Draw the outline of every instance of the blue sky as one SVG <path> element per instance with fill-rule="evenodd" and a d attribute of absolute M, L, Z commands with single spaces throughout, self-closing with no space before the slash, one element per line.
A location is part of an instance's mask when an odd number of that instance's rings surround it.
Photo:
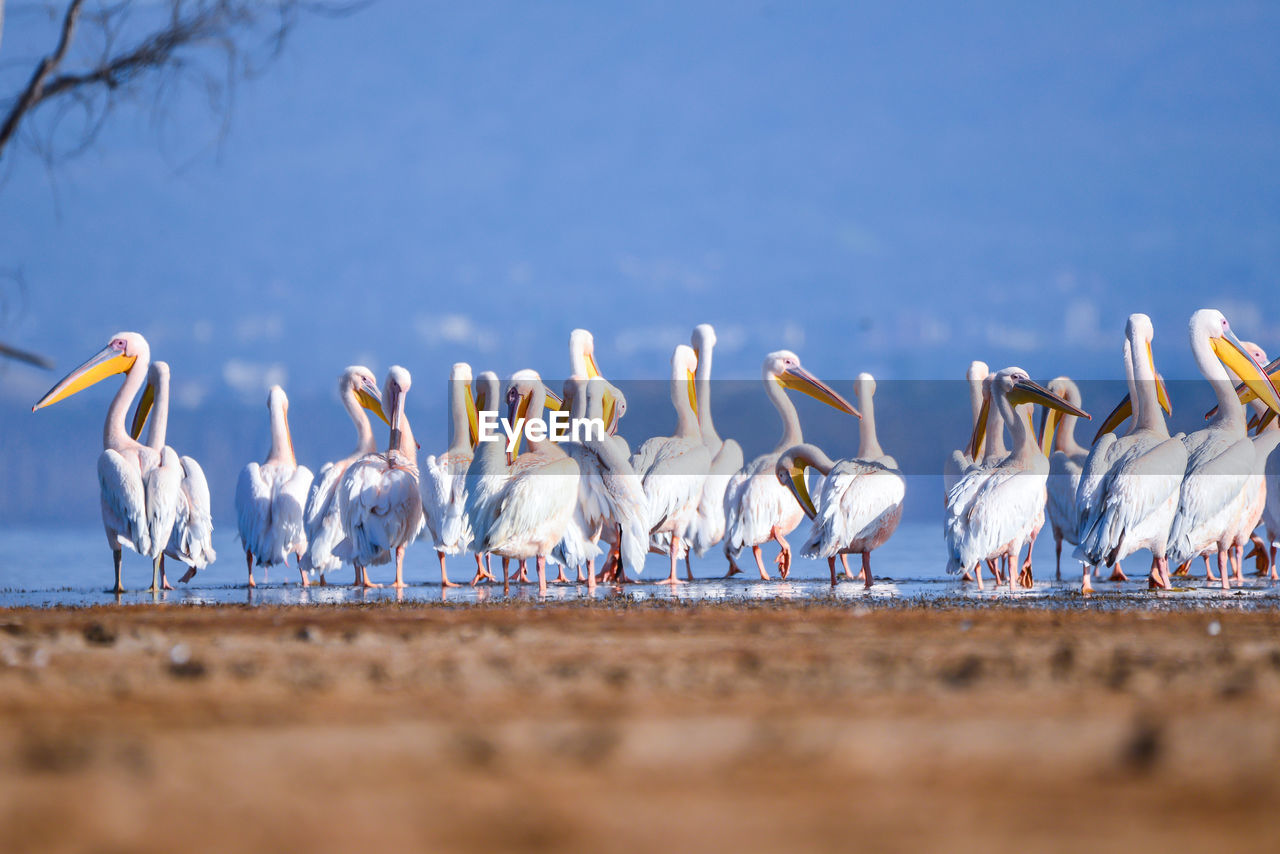
<path fill-rule="evenodd" d="M 226 139 L 190 92 L 158 128 L 148 109 L 121 108 L 92 151 L 48 173 L 28 150 L 13 149 L 0 164 L 0 258 L 23 271 L 30 293 L 2 331 L 15 343 L 50 353 L 64 369 L 98 348 L 115 329 L 138 329 L 173 366 L 176 405 L 197 414 L 227 402 L 261 402 L 264 382 L 282 380 L 294 396 L 327 396 L 341 367 L 362 360 L 380 371 L 395 361 L 439 382 L 457 357 L 507 373 L 522 366 L 564 372 L 568 330 L 591 327 L 605 371 L 629 379 L 665 377 L 670 350 L 701 320 L 721 329 L 720 375 L 756 378 L 763 353 L 787 345 L 824 377 L 959 378 L 970 358 L 1024 366 L 1037 376 L 1118 377 L 1124 315 L 1142 309 L 1155 318 L 1157 356 L 1167 377 L 1194 377 L 1183 330 L 1195 307 L 1222 307 L 1241 334 L 1280 351 L 1280 317 L 1270 296 L 1280 275 L 1280 7 L 1260 2 L 1076 4 L 1058 10 L 1027 3 L 856 4 L 852 3 L 453 3 L 383 0 L 344 20 L 303 19 L 280 60 L 239 87 Z M 0 81 L 11 91 L 52 37 L 48 20 L 11 9 L 0 54 Z M 11 367 L 0 378 L 0 403 L 17 414 L 50 385 L 50 377 Z"/>

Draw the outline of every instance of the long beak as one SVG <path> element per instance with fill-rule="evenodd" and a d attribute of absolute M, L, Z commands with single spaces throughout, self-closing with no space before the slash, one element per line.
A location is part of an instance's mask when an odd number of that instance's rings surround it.
<path fill-rule="evenodd" d="M 1261 433 L 1267 429 L 1267 428 L 1276 417 L 1276 413 L 1272 410 L 1268 410 L 1261 415 L 1256 426 L 1257 433 Z"/>
<path fill-rule="evenodd" d="M 32 407 L 33 412 L 69 397 L 113 375 L 124 373 L 132 368 L 136 360 L 136 356 L 127 356 L 108 346 L 63 378 Z"/>
<path fill-rule="evenodd" d="M 130 429 L 130 436 L 136 440 L 140 437 L 154 402 L 155 388 L 153 383 L 148 382 L 144 389 L 134 414 Z"/>
<path fill-rule="evenodd" d="M 390 443 L 389 450 L 399 449 L 402 437 L 403 395 L 392 383 L 389 419 L 390 429 Z"/>
<path fill-rule="evenodd" d="M 603 376 L 599 370 L 593 354 L 590 353 L 586 355 L 587 373 L 587 379 Z"/>
<path fill-rule="evenodd" d="M 1132 415 L 1132 401 L 1130 395 L 1126 394 L 1120 402 L 1104 420 L 1095 435 L 1091 444 L 1096 444 L 1103 435 L 1109 432 L 1113 432 L 1126 420 Z"/>
<path fill-rule="evenodd" d="M 1258 396 L 1242 382 L 1235 385 L 1235 390 L 1242 404 L 1248 404 Z M 1280 380 L 1280 357 L 1269 363 L 1264 369 L 1273 382 Z M 1218 413 L 1218 407 L 1214 406 L 1205 416 L 1206 420 L 1211 418 Z"/>
<path fill-rule="evenodd" d="M 564 407 L 564 403 L 563 399 L 544 384 L 544 408 L 548 411 L 562 411 Z"/>
<path fill-rule="evenodd" d="M 797 365 L 778 376 L 778 381 L 786 388 L 801 392 L 839 410 L 856 417 L 861 418 L 860 413 L 846 400 L 828 385 L 802 367 Z"/>
<path fill-rule="evenodd" d="M 1221 336 L 1210 338 L 1210 344 L 1219 360 L 1238 375 L 1254 396 L 1262 400 L 1269 409 L 1280 412 L 1280 393 L 1264 369 L 1252 356 L 1233 332 L 1227 328 Z"/>
<path fill-rule="evenodd" d="M 1162 376 L 1159 372 L 1155 372 L 1155 376 L 1157 400 L 1167 417 L 1172 414 L 1171 404 L 1167 388 Z"/>
<path fill-rule="evenodd" d="M 606 388 L 606 390 L 602 396 L 602 416 L 606 426 L 606 432 L 610 435 L 615 434 L 617 429 L 620 418 L 618 411 L 617 400 L 614 394 Z"/>
<path fill-rule="evenodd" d="M 390 426 L 390 421 L 383 408 L 381 400 L 381 393 L 377 391 L 371 392 L 365 388 L 361 388 L 356 391 L 357 401 L 367 410 L 373 413 Z"/>
<path fill-rule="evenodd" d="M 1050 456 L 1055 433 L 1063 415 L 1060 411 L 1054 409 L 1042 408 L 1039 428 L 1037 434 L 1038 442 L 1043 453 L 1046 457 Z"/>
<path fill-rule="evenodd" d="M 466 385 L 465 390 L 465 403 L 467 411 L 469 435 L 469 441 L 472 448 L 475 448 L 478 442 L 478 412 L 477 408 L 470 385 Z"/>
<path fill-rule="evenodd" d="M 802 460 L 792 458 L 786 471 L 778 473 L 779 478 L 792 492 L 808 518 L 812 519 L 816 517 L 816 508 L 808 491 L 805 476 L 806 465 Z"/>
<path fill-rule="evenodd" d="M 526 417 L 531 398 L 531 393 L 521 394 L 517 401 L 508 406 L 508 420 L 513 429 L 524 426 L 520 422 Z M 519 429 L 513 451 L 507 453 L 507 463 L 509 467 L 520 454 L 524 433 L 523 429 Z"/>
<path fill-rule="evenodd" d="M 1015 383 L 1014 387 L 1007 396 L 1010 403 L 1016 406 L 1025 403 L 1039 404 L 1060 412 L 1091 420 L 1091 415 L 1031 380 L 1021 380 Z"/>
<path fill-rule="evenodd" d="M 966 452 L 971 460 L 978 461 L 985 438 L 986 423 L 988 419 L 990 408 L 990 398 L 984 397 Z"/>
<path fill-rule="evenodd" d="M 690 405 L 692 412 L 697 416 L 698 408 L 695 377 L 696 375 L 694 371 L 687 371 L 687 391 Z"/>

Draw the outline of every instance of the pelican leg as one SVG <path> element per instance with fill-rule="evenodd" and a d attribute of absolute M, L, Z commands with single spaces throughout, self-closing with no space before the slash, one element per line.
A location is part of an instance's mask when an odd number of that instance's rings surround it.
<path fill-rule="evenodd" d="M 1205 564 L 1206 572 L 1206 579 L 1210 582 L 1218 581 L 1218 577 L 1213 572 L 1209 555 L 1207 553 L 1202 556 Z"/>
<path fill-rule="evenodd" d="M 576 577 L 575 582 L 579 584 L 583 583 L 586 579 L 584 578 L 584 574 L 582 565 L 578 565 L 576 568 Z M 593 564 L 593 561 L 589 562 Z"/>
<path fill-rule="evenodd" d="M 172 590 L 174 589 L 167 579 L 167 575 L 165 567 L 165 556 L 162 554 L 159 559 L 160 579 L 160 585 L 162 590 Z"/>
<path fill-rule="evenodd" d="M 153 560 L 153 576 L 151 585 L 146 591 L 156 593 L 160 591 L 160 567 L 163 556 L 162 555 Z"/>
<path fill-rule="evenodd" d="M 588 559 L 586 567 L 586 581 L 589 593 L 593 593 L 596 587 L 596 577 L 594 565 L 594 559 Z"/>
<path fill-rule="evenodd" d="M 995 583 L 998 585 L 1002 582 L 1002 576 L 1000 571 L 998 561 L 987 559 L 986 564 L 990 573 L 993 577 Z M 980 578 L 980 568 L 981 562 L 979 562 L 979 568 L 978 570 Z"/>
<path fill-rule="evenodd" d="M 479 553 L 475 553 L 476 564 L 477 568 L 475 575 L 471 582 L 471 586 L 475 586 L 483 580 L 491 581 L 495 580 L 491 572 L 486 569 L 483 559 Z"/>
<path fill-rule="evenodd" d="M 509 558 L 503 556 L 502 560 L 503 578 L 504 593 L 509 591 Z"/>
<path fill-rule="evenodd" d="M 1021 586 L 1029 588 L 1033 585 L 1032 562 L 1033 547 L 1039 533 L 1038 531 L 1032 531 L 1028 540 L 1026 556 L 1020 568 L 1019 579 Z"/>
<path fill-rule="evenodd" d="M 536 574 L 538 578 L 539 594 L 544 596 L 547 592 L 546 579 L 546 556 L 540 554 L 535 557 Z M 521 563 L 522 573 L 524 568 L 524 562 L 522 559 Z"/>
<path fill-rule="evenodd" d="M 1230 553 L 1231 562 L 1233 570 L 1233 580 L 1239 585 L 1243 585 L 1242 564 L 1243 560 L 1242 556 L 1243 552 L 1243 546 L 1237 545 L 1231 548 Z"/>
<path fill-rule="evenodd" d="M 869 589 L 872 587 L 873 579 L 870 562 L 870 551 L 864 551 L 862 554 L 862 575 L 864 582 L 864 589 Z"/>
<path fill-rule="evenodd" d="M 194 566 L 190 566 L 184 575 L 179 579 L 179 583 L 187 583 L 196 576 L 197 572 L 196 568 Z"/>
<path fill-rule="evenodd" d="M 1122 569 L 1120 561 L 1118 560 L 1113 564 L 1112 573 L 1108 580 L 1114 582 L 1127 582 L 1129 579 Z"/>
<path fill-rule="evenodd" d="M 742 573 L 741 569 L 738 565 L 735 556 L 729 553 L 730 552 L 726 549 L 725 553 L 729 563 L 729 568 L 724 577 L 725 579 Z"/>
<path fill-rule="evenodd" d="M 694 581 L 694 577 L 692 573 L 691 564 L 691 549 L 686 547 L 685 558 L 686 579 L 689 581 Z"/>
<path fill-rule="evenodd" d="M 405 548 L 403 545 L 396 548 L 395 553 L 395 562 L 396 566 L 395 579 L 392 585 L 393 588 L 402 589 L 406 587 L 403 577 L 403 563 Z"/>
<path fill-rule="evenodd" d="M 441 579 L 442 588 L 454 587 L 458 587 L 458 584 L 449 580 L 447 574 L 445 554 L 444 551 L 437 550 L 440 567 Z"/>
<path fill-rule="evenodd" d="M 844 577 L 849 580 L 855 580 L 855 577 L 849 567 L 847 553 L 840 553 L 840 558 L 844 572 Z"/>
<path fill-rule="evenodd" d="M 976 578 L 978 590 L 984 589 L 984 586 L 981 569 L 982 561 L 978 561 L 974 566 L 974 574 Z M 990 570 L 992 566 L 990 561 L 988 561 L 988 566 Z M 999 581 L 997 576 L 996 582 L 998 586 Z"/>
<path fill-rule="evenodd" d="M 1056 574 L 1056 582 L 1062 582 L 1061 569 L 1061 559 L 1063 538 L 1060 533 L 1055 532 L 1054 536 L 1055 540 Z"/>
<path fill-rule="evenodd" d="M 528 573 L 526 563 L 526 559 L 521 559 L 519 562 L 519 581 L 522 583 L 529 583 L 530 579 Z M 545 561 L 544 563 L 544 575 L 545 573 Z"/>
<path fill-rule="evenodd" d="M 357 577 L 355 586 L 366 589 L 373 588 L 379 588 L 383 585 L 379 583 L 374 583 L 369 580 L 367 568 L 358 564 L 356 566 L 356 575 Z"/>
<path fill-rule="evenodd" d="M 122 550 L 113 550 L 113 559 L 115 582 L 111 593 L 120 594 L 124 592 L 122 581 Z"/>
<path fill-rule="evenodd" d="M 310 581 L 307 572 L 302 565 L 302 555 L 294 553 L 297 561 L 297 566 L 300 574 L 301 584 L 304 588 L 310 586 Z"/>
<path fill-rule="evenodd" d="M 752 552 L 758 567 L 760 575 L 762 580 L 769 580 L 770 578 L 764 566 L 761 549 L 759 545 L 755 545 L 750 548 L 752 548 Z"/>
<path fill-rule="evenodd" d="M 1082 570 L 1082 578 L 1081 591 L 1082 595 L 1092 594 L 1094 590 L 1091 579 L 1093 574 L 1091 566 L 1086 564 Z"/>
<path fill-rule="evenodd" d="M 1273 542 L 1270 547 L 1269 554 L 1269 567 L 1268 580 L 1278 580 L 1276 563 L 1277 551 L 1277 545 Z"/>
<path fill-rule="evenodd" d="M 837 578 L 835 566 L 836 562 L 836 557 L 831 555 L 828 559 L 831 582 L 831 587 L 834 588 L 837 586 Z"/>
<path fill-rule="evenodd" d="M 1168 585 L 1162 572 L 1161 563 L 1161 559 L 1153 555 L 1148 582 L 1148 588 L 1153 590 L 1160 589 L 1168 589 Z"/>
<path fill-rule="evenodd" d="M 246 550 L 246 559 L 248 571 L 248 587 L 252 588 L 256 586 L 253 573 L 253 555 L 251 551 Z"/>
<path fill-rule="evenodd" d="M 776 527 L 771 529 L 771 538 L 777 542 L 780 548 L 780 551 L 776 561 L 782 580 L 788 579 L 791 563 L 791 555 L 792 551 L 784 536 L 780 534 Z"/>
<path fill-rule="evenodd" d="M 669 577 L 661 583 L 673 585 L 684 583 L 678 576 L 677 572 L 678 562 L 677 554 L 680 544 L 680 538 L 672 535 L 669 548 L 670 570 Z"/>
<path fill-rule="evenodd" d="M 1218 572 L 1220 577 L 1221 589 L 1229 591 L 1231 584 L 1229 575 L 1230 571 L 1230 564 L 1229 549 L 1219 547 L 1217 560 L 1218 562 Z"/>

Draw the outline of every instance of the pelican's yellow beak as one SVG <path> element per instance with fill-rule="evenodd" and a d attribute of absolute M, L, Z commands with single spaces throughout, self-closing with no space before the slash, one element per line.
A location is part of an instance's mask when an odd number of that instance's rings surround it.
<path fill-rule="evenodd" d="M 1261 433 L 1267 429 L 1267 428 L 1276 417 L 1276 413 L 1272 410 L 1268 410 L 1262 414 L 1258 420 L 1256 427 L 1256 432 Z"/>
<path fill-rule="evenodd" d="M 1041 417 L 1037 435 L 1039 445 L 1042 452 L 1046 457 L 1050 456 L 1056 430 L 1063 416 L 1062 412 L 1056 409 L 1042 408 Z"/>
<path fill-rule="evenodd" d="M 1242 404 L 1248 404 L 1258 397 L 1244 382 L 1236 385 L 1235 390 Z M 1280 381 L 1280 357 L 1269 363 L 1264 369 L 1266 373 L 1273 383 Z M 1213 417 L 1219 411 L 1216 406 L 1205 415 L 1206 419 Z"/>
<path fill-rule="evenodd" d="M 374 390 L 372 391 L 366 387 L 361 386 L 356 392 L 357 399 L 361 406 L 374 414 L 390 426 L 390 421 L 382 406 L 380 391 Z"/>
<path fill-rule="evenodd" d="M 808 491 L 805 476 L 806 464 L 800 459 L 792 458 L 785 469 L 776 473 L 780 481 L 791 490 L 808 518 L 812 519 L 816 517 L 816 508 Z"/>
<path fill-rule="evenodd" d="M 691 409 L 696 416 L 698 409 L 695 376 L 695 371 L 689 370 L 687 373 L 687 389 L 688 397 Z"/>
<path fill-rule="evenodd" d="M 1026 403 L 1038 404 L 1063 413 L 1070 414 L 1090 420 L 1091 416 L 1086 412 L 1033 381 L 1028 379 L 1016 382 L 1007 397 L 1012 405 L 1017 406 Z"/>
<path fill-rule="evenodd" d="M 510 466 L 520 454 L 524 434 L 522 421 L 527 416 L 532 394 L 527 392 L 519 396 L 518 400 L 508 406 L 508 420 L 513 429 L 521 428 L 516 437 L 513 451 L 507 453 L 507 464 Z"/>
<path fill-rule="evenodd" d="M 1261 399 L 1264 404 L 1273 411 L 1280 412 L 1280 393 L 1263 367 L 1259 365 L 1231 329 L 1225 329 L 1222 335 L 1210 338 L 1209 343 L 1218 359 L 1238 376 L 1255 398 Z"/>
<path fill-rule="evenodd" d="M 586 354 L 587 376 L 588 380 L 593 378 L 602 376 L 594 357 L 593 353 Z"/>
<path fill-rule="evenodd" d="M 130 436 L 137 441 L 142 433 L 143 429 L 154 403 L 155 393 L 154 383 L 148 382 L 144 389 L 134 414 L 130 429 Z"/>
<path fill-rule="evenodd" d="M 564 408 L 564 402 L 562 398 L 544 385 L 544 408 L 548 411 L 562 411 Z"/>
<path fill-rule="evenodd" d="M 985 438 L 986 423 L 990 413 L 990 398 L 984 395 L 984 397 L 966 452 L 971 460 L 977 461 L 980 457 Z"/>
<path fill-rule="evenodd" d="M 1122 423 L 1132 415 L 1132 399 L 1127 393 L 1115 408 L 1103 421 L 1093 439 L 1092 444 L 1096 444 L 1103 434 L 1115 431 L 1118 427 Z"/>
<path fill-rule="evenodd" d="M 845 413 L 861 418 L 860 413 L 846 400 L 828 385 L 797 364 L 777 376 L 777 381 L 785 388 L 801 392 Z"/>
<path fill-rule="evenodd" d="M 469 435 L 469 440 L 470 444 L 473 449 L 478 445 L 478 412 L 477 408 L 470 385 L 466 385 L 464 390 L 465 392 L 465 403 L 467 411 Z"/>
<path fill-rule="evenodd" d="M 1171 405 L 1166 386 L 1161 375 L 1156 369 L 1152 349 L 1151 342 L 1147 341 L 1147 354 L 1150 367 L 1152 374 L 1155 378 L 1157 400 L 1166 415 L 1171 415 Z"/>
<path fill-rule="evenodd" d="M 136 356 L 127 356 L 115 348 L 108 346 L 63 378 L 32 407 L 32 412 L 63 400 L 113 375 L 125 373 L 132 368 L 136 360 Z"/>

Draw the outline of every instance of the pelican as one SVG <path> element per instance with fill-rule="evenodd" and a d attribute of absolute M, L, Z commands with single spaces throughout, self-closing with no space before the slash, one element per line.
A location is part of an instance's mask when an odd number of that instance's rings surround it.
<path fill-rule="evenodd" d="M 339 398 L 356 428 L 357 442 L 354 452 L 345 458 L 324 464 L 313 484 L 305 504 L 304 527 L 307 539 L 307 549 L 302 559 L 305 584 L 310 574 L 319 573 L 321 585 L 327 583 L 326 574 L 342 566 L 336 551 L 345 538 L 336 493 L 337 487 L 351 464 L 366 456 L 376 453 L 377 445 L 366 410 L 375 414 L 385 423 L 389 423 L 381 404 L 381 396 L 376 379 L 368 367 L 350 366 L 341 374 L 338 387 Z"/>
<path fill-rule="evenodd" d="M 570 335 L 570 376 L 578 376 L 589 380 L 602 376 L 595 358 L 593 334 L 584 328 L 573 329 Z M 602 416 L 607 434 L 615 435 L 622 417 L 626 412 L 626 401 L 620 389 L 606 380 Z"/>
<path fill-rule="evenodd" d="M 698 421 L 703 442 L 711 456 L 709 472 L 704 482 L 695 518 L 688 531 L 688 546 L 700 557 L 723 539 L 725 527 L 724 494 L 729 481 L 744 465 L 744 456 L 741 446 L 733 439 L 722 440 L 714 427 L 711 404 L 711 379 L 712 357 L 716 341 L 715 329 L 709 324 L 700 324 L 693 330 L 691 342 L 697 362 L 695 379 Z M 687 549 L 685 553 L 687 575 L 692 576 L 688 563 L 690 557 Z"/>
<path fill-rule="evenodd" d="M 1218 411 L 1207 427 L 1183 437 L 1188 457 L 1177 510 L 1169 536 L 1169 561 L 1178 566 L 1216 546 L 1222 589 L 1230 589 L 1229 550 L 1234 543 L 1242 511 L 1239 505 L 1248 501 L 1243 487 L 1255 467 L 1256 449 L 1247 436 L 1243 408 L 1237 399 L 1233 385 L 1223 365 L 1228 366 L 1269 409 L 1280 412 L 1280 396 L 1261 365 L 1257 363 L 1231 329 L 1227 320 L 1218 310 L 1202 309 L 1192 316 L 1189 329 L 1192 352 L 1201 371 L 1213 388 L 1218 401 Z"/>
<path fill-rule="evenodd" d="M 877 439 L 874 416 L 875 381 L 869 373 L 861 373 L 855 386 L 857 405 L 862 414 L 857 458 L 833 463 L 820 449 L 808 444 L 798 445 L 784 452 L 777 462 L 775 471 L 779 480 L 791 490 L 812 522 L 811 531 L 802 549 L 803 556 L 827 558 L 833 587 L 836 583 L 836 559 L 841 554 L 861 554 L 864 586 L 870 589 L 873 578 L 870 566 L 870 553 L 891 537 L 900 522 L 906 482 L 894 459 L 884 453 Z M 816 507 L 808 492 L 803 473 L 808 465 L 818 469 L 823 475 Z"/>
<path fill-rule="evenodd" d="M 1233 543 L 1235 577 L 1238 582 L 1243 583 L 1241 568 L 1243 549 L 1254 538 L 1254 531 L 1262 520 L 1267 501 L 1266 469 L 1270 456 L 1280 442 L 1280 432 L 1275 427 L 1275 419 L 1267 417 L 1268 410 L 1260 399 L 1253 399 L 1249 405 L 1258 411 L 1255 416 L 1259 423 L 1259 429 L 1251 439 L 1255 449 L 1254 466 L 1246 482 L 1243 499 L 1240 505 L 1241 514 L 1237 522 L 1237 532 Z M 1266 364 L 1268 360 L 1266 353 L 1257 345 L 1250 342 L 1243 342 L 1251 357 L 1259 364 Z M 1270 575 L 1275 573 L 1269 562 Z"/>
<path fill-rule="evenodd" d="M 1036 403 L 1088 418 L 1087 414 L 1031 380 L 1021 368 L 1011 367 L 998 372 L 992 382 L 992 398 L 1013 436 L 1013 451 L 993 469 L 974 468 L 964 475 L 948 493 L 944 531 L 949 557 L 948 572 L 976 569 L 979 562 L 993 555 L 1007 552 L 1016 558 L 1038 522 L 1042 520 L 1049 463 L 1038 446 L 1027 422 L 1015 408 L 1026 403 Z M 976 447 L 981 438 L 976 436 L 971 445 Z M 1013 574 L 1010 568 L 1009 584 L 1012 589 Z"/>
<path fill-rule="evenodd" d="M 104 348 L 57 383 L 33 406 L 32 411 L 54 404 L 116 374 L 125 374 L 125 378 L 109 406 L 103 430 L 103 451 L 97 461 L 104 529 L 113 555 L 115 578 L 113 593 L 123 593 L 121 576 L 122 552 L 124 546 L 151 559 L 153 564 L 151 592 L 160 590 L 160 563 L 176 517 L 176 506 L 163 500 L 164 496 L 177 494 L 173 485 L 181 480 L 181 463 L 171 448 L 158 453 L 130 436 L 125 424 L 127 409 L 144 383 L 150 360 L 149 345 L 141 334 L 121 331 L 114 335 Z"/>
<path fill-rule="evenodd" d="M 471 477 L 472 468 L 469 464 L 465 477 L 464 500 L 463 514 L 469 530 L 471 526 L 467 512 L 468 496 L 479 490 L 482 494 L 477 497 L 477 506 L 487 506 L 500 489 L 503 478 L 495 475 Z M 487 411 L 497 414 L 501 383 L 498 376 L 494 371 L 483 371 L 477 375 L 474 382 L 475 386 L 474 400 L 478 418 L 480 412 Z M 478 567 L 471 583 L 473 587 L 482 580 L 495 581 L 490 565 L 490 556 L 478 549 L 474 552 L 478 560 L 483 554 L 483 565 Z M 501 457 L 502 470 L 505 474 L 505 457 Z M 475 463 L 475 451 L 473 450 L 472 466 Z"/>
<path fill-rule="evenodd" d="M 641 478 L 648 505 L 647 518 L 651 535 L 666 535 L 670 560 L 670 573 L 663 583 L 674 584 L 681 582 L 676 573 L 677 559 L 684 545 L 683 541 L 696 517 L 704 483 L 710 469 L 711 455 L 702 438 L 698 424 L 695 376 L 697 358 L 692 348 L 679 344 L 672 355 L 670 393 L 677 420 L 675 435 L 648 439 L 632 459 L 633 468 Z"/>
<path fill-rule="evenodd" d="M 307 548 L 303 512 L 314 476 L 307 467 L 298 465 L 294 452 L 287 418 L 288 400 L 282 388 L 277 385 L 269 389 L 267 402 L 270 421 L 271 447 L 264 463 L 250 462 L 240 473 L 235 498 L 239 535 L 245 548 L 249 587 L 256 587 L 253 571 L 254 565 L 268 567 L 277 563 L 287 564 L 289 555 L 296 555 L 303 585 L 308 581 L 301 562 Z"/>
<path fill-rule="evenodd" d="M 554 443 L 522 432 L 515 448 L 527 436 L 530 449 L 508 462 L 503 444 L 497 441 L 480 443 L 468 471 L 468 493 L 465 507 L 474 535 L 474 545 L 477 550 L 516 560 L 535 559 L 540 593 L 546 593 L 546 560 L 563 537 L 577 503 L 579 470 L 577 464 Z M 537 372 L 522 369 L 509 380 L 505 397 L 510 425 L 519 425 L 530 413 L 541 414 L 547 393 Z"/>
<path fill-rule="evenodd" d="M 970 365 L 966 374 L 970 398 L 971 412 L 970 435 L 980 418 L 985 418 L 989 408 L 984 408 L 984 384 L 990 372 L 988 365 L 983 361 L 973 360 Z M 953 452 L 944 463 L 944 505 L 946 494 L 954 484 L 976 460 L 973 454 L 973 449 L 967 447 Z M 997 431 L 987 430 L 994 436 Z"/>
<path fill-rule="evenodd" d="M 606 511 L 600 490 L 602 483 L 596 458 L 587 448 L 584 441 L 571 440 L 559 442 L 561 448 L 579 467 L 577 503 L 563 537 L 549 557 L 560 567 L 558 581 L 566 580 L 563 575 L 564 566 L 576 569 L 578 582 L 584 580 L 583 569 L 585 565 L 589 590 L 595 587 L 594 562 L 601 552 L 597 544 L 602 530 Z M 571 423 L 579 423 L 587 417 L 586 378 L 575 374 L 565 381 L 563 402 L 571 417 Z"/>
<path fill-rule="evenodd" d="M 182 476 L 173 500 L 176 504 L 176 515 L 170 538 L 161 557 L 160 567 L 162 588 L 169 589 L 164 566 L 165 555 L 177 560 L 189 567 L 179 582 L 187 582 L 217 558 L 212 543 L 211 499 L 206 479 L 201 466 L 191 456 L 180 456 Z M 147 385 L 136 409 L 131 428 L 131 435 L 137 440 L 150 415 L 147 446 L 158 453 L 165 453 L 169 399 L 170 369 L 165 361 L 155 361 L 150 364 Z"/>
<path fill-rule="evenodd" d="M 1076 495 L 1082 470 L 1089 452 L 1075 440 L 1076 415 L 1064 415 L 1061 411 L 1045 409 L 1042 413 L 1040 430 L 1042 451 L 1049 455 L 1050 468 L 1047 483 L 1047 511 L 1054 539 L 1057 580 L 1061 581 L 1061 556 L 1064 541 L 1073 546 L 1078 543 L 1078 516 L 1076 508 Z M 1049 381 L 1047 389 L 1078 408 L 1083 403 L 1078 385 L 1067 377 L 1061 376 Z"/>
<path fill-rule="evenodd" d="M 1273 451 L 1268 454 L 1264 466 L 1264 490 L 1265 494 L 1263 516 L 1263 522 L 1266 535 L 1266 552 L 1268 560 L 1268 578 L 1277 579 L 1277 569 L 1276 565 L 1277 545 L 1280 541 L 1280 454 Z M 1260 428 L 1260 435 L 1275 437 L 1280 436 L 1280 421 L 1272 417 L 1267 424 Z"/>
<path fill-rule="evenodd" d="M 1115 566 L 1114 580 L 1125 579 L 1118 562 L 1139 549 L 1149 549 L 1153 557 L 1148 582 L 1154 588 L 1169 588 L 1167 558 L 1169 530 L 1177 505 L 1187 453 L 1179 437 L 1170 437 L 1160 408 L 1168 408 L 1168 399 L 1155 368 L 1151 344 L 1155 332 L 1147 314 L 1134 313 L 1128 318 L 1123 349 L 1129 395 L 1102 424 L 1099 437 L 1081 469 L 1076 496 L 1077 540 L 1076 558 L 1087 564 L 1082 573 L 1082 593 L 1092 592 L 1090 566 Z M 1110 431 L 1133 410 L 1131 429 L 1123 438 Z"/>
<path fill-rule="evenodd" d="M 726 488 L 724 500 L 726 526 L 723 548 L 730 565 L 728 576 L 741 572 L 736 560 L 743 547 L 751 547 L 762 579 L 770 578 L 764 566 L 760 545 L 770 540 L 778 542 L 781 551 L 777 560 L 783 579 L 789 574 L 791 550 L 785 539 L 805 515 L 793 494 L 778 481 L 775 472 L 776 463 L 784 450 L 804 442 L 796 409 L 785 393 L 786 389 L 792 389 L 811 396 L 841 411 L 859 417 L 857 410 L 829 386 L 803 368 L 797 355 L 790 351 L 782 350 L 768 354 L 762 368 L 762 378 L 767 396 L 782 420 L 783 434 L 772 451 L 756 458 L 732 478 Z"/>
<path fill-rule="evenodd" d="M 421 477 L 421 494 L 427 529 L 430 534 L 439 560 L 443 587 L 459 586 L 448 578 L 445 559 L 446 554 L 456 554 L 470 545 L 472 534 L 464 515 L 466 492 L 466 472 L 472 460 L 477 437 L 477 411 L 471 389 L 472 371 L 468 364 L 461 362 L 452 365 L 449 381 L 449 410 L 450 414 L 449 447 L 440 456 L 430 455 L 426 458 Z M 480 555 L 476 553 L 477 575 L 483 575 L 483 564 Z"/>
<path fill-rule="evenodd" d="M 405 399 L 411 386 L 409 370 L 397 365 L 391 367 L 384 382 L 382 398 L 387 404 L 390 435 L 387 452 L 366 455 L 349 466 L 337 489 L 337 500 L 346 541 L 339 551 L 355 566 L 355 585 L 366 588 L 381 586 L 371 582 L 367 571 L 369 566 L 395 562 L 394 588 L 404 588 L 403 563 L 405 549 L 421 533 L 424 523 L 418 480 L 417 447 L 405 409 Z"/>

